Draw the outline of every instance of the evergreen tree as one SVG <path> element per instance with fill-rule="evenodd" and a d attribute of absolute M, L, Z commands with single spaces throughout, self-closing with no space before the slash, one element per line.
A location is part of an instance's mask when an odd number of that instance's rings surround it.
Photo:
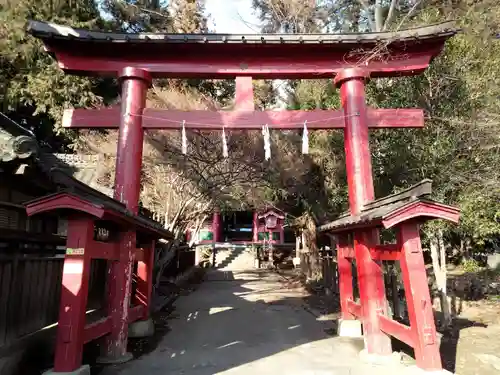
<path fill-rule="evenodd" d="M 58 67 L 54 59 L 44 52 L 41 42 L 26 33 L 26 19 L 41 20 L 94 29 L 104 27 L 96 5 L 93 1 L 21 0 L 17 1 L 3 2 L 0 6 L 0 92 L 1 110 L 35 132 L 41 140 L 53 143 L 56 148 L 64 144 L 63 139 L 55 137 L 54 130 L 58 128 L 63 108 L 72 106 L 81 107 L 98 105 L 102 100 L 97 91 L 98 80 L 64 74 Z"/>

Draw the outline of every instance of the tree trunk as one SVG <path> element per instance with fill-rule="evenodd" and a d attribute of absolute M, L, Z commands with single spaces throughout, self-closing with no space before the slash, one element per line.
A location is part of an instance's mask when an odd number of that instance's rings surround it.
<path fill-rule="evenodd" d="M 446 258 L 446 254 L 443 239 L 443 235 L 442 230 L 438 230 L 435 236 L 432 236 L 430 243 L 431 255 L 433 267 L 440 300 L 441 310 L 443 314 L 443 320 L 441 323 L 441 328 L 445 328 L 449 326 L 451 322 L 451 307 L 448 299 L 447 290 L 447 281 Z"/>
<path fill-rule="evenodd" d="M 383 8 L 381 0 L 376 0 L 375 7 L 375 28 L 377 28 L 373 31 L 379 32 L 382 31 L 383 25 L 383 16 L 384 8 Z"/>
<path fill-rule="evenodd" d="M 317 244 L 316 225 L 313 218 L 309 216 L 306 219 L 306 223 L 305 227 L 303 231 L 304 247 L 308 249 L 308 279 L 316 281 L 320 280 L 322 276 L 322 270 L 321 263 L 319 257 L 319 250 Z"/>

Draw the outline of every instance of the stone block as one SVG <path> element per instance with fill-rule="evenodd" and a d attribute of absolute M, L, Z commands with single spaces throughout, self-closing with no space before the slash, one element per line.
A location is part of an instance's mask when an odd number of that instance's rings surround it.
<path fill-rule="evenodd" d="M 45 375 L 90 375 L 90 369 L 89 365 L 84 365 L 82 366 L 76 370 L 69 372 L 56 372 L 52 369 L 47 371 L 42 374 Z"/>
<path fill-rule="evenodd" d="M 155 329 L 153 320 L 150 317 L 149 319 L 136 321 L 130 324 L 128 328 L 128 338 L 139 338 L 150 337 L 154 335 Z"/>
<path fill-rule="evenodd" d="M 338 319 L 337 335 L 340 337 L 363 338 L 362 330 L 362 326 L 361 321 L 357 320 L 350 320 Z"/>

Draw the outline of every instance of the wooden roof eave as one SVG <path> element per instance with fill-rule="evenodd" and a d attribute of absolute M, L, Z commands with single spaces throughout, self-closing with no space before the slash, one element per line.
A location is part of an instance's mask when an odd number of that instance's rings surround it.
<path fill-rule="evenodd" d="M 137 34 L 115 33 L 79 29 L 43 22 L 31 21 L 27 31 L 44 42 L 45 48 L 58 62 L 59 67 L 69 74 L 116 77 L 127 67 L 147 70 L 153 78 L 180 78 L 233 79 L 240 76 L 250 76 L 254 79 L 305 79 L 332 78 L 342 69 L 358 66 L 365 53 L 372 55 L 374 51 L 382 46 L 387 49 L 382 56 L 362 65 L 369 71 L 372 78 L 419 74 L 427 68 L 434 57 L 440 53 L 446 40 L 458 32 L 451 22 L 394 32 L 338 34 L 159 34 L 141 33 Z"/>
<path fill-rule="evenodd" d="M 105 204 L 99 204 L 78 196 L 69 192 L 62 192 L 52 194 L 26 203 L 26 211 L 29 217 L 40 213 L 67 209 L 87 214 L 97 219 L 108 220 L 123 225 L 127 227 L 136 226 L 140 232 L 160 238 L 168 239 L 172 239 L 173 235 L 164 229 L 159 227 L 149 220 L 126 211 L 122 212 L 111 208 L 107 208 Z"/>
<path fill-rule="evenodd" d="M 266 218 L 271 215 L 276 217 L 279 219 L 285 219 L 285 215 L 279 213 L 273 210 L 270 210 L 266 212 L 259 215 L 258 216 L 259 219 Z"/>
<path fill-rule="evenodd" d="M 426 220 L 439 219 L 445 220 L 456 224 L 459 222 L 460 210 L 454 207 L 429 200 L 421 200 L 414 202 L 412 202 L 392 212 L 388 213 L 381 218 L 381 223 L 386 230 L 407 221 L 418 218 L 419 219 L 425 218 Z"/>
<path fill-rule="evenodd" d="M 356 216 L 352 216 L 348 213 L 344 213 L 334 221 L 323 225 L 318 228 L 318 232 L 325 232 L 334 233 L 348 231 L 355 229 L 374 227 L 382 227 L 388 229 L 411 219 L 443 219 L 451 222 L 458 223 L 460 211 L 454 207 L 442 204 L 426 198 L 432 193 L 432 180 L 425 179 L 420 182 L 404 190 L 376 200 L 366 203 L 363 208 L 360 214 Z"/>
<path fill-rule="evenodd" d="M 95 204 L 66 192 L 59 192 L 30 201 L 25 204 L 27 215 L 32 216 L 37 214 L 59 210 L 70 210 L 87 214 L 98 219 L 102 219 L 104 217 L 105 211 L 104 207 Z"/>
<path fill-rule="evenodd" d="M 47 22 L 29 21 L 27 29 L 32 35 L 45 41 L 52 40 L 68 40 L 77 42 L 94 43 L 159 44 L 246 44 L 345 44 L 349 45 L 376 44 L 380 42 L 401 42 L 405 43 L 412 42 L 421 42 L 426 40 L 451 37 L 459 31 L 455 26 L 453 20 L 427 26 L 396 31 L 361 33 L 327 34 L 214 34 L 190 33 L 186 34 L 170 33 L 122 33 L 95 31 L 76 28 Z"/>
<path fill-rule="evenodd" d="M 318 228 L 318 232 L 331 233 L 337 233 L 355 230 L 356 229 L 365 229 L 377 227 L 382 227 L 387 230 L 408 221 L 413 220 L 423 220 L 442 219 L 458 224 L 460 213 L 459 209 L 451 206 L 428 200 L 417 200 L 411 201 L 396 209 L 388 212 L 382 216 L 369 219 L 364 219 L 362 215 L 355 218 L 349 223 L 336 225 L 335 221 L 324 225 Z"/>

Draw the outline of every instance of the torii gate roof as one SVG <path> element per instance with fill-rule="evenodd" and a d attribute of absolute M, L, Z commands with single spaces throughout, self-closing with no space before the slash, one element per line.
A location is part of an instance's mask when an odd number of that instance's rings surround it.
<path fill-rule="evenodd" d="M 426 179 L 419 183 L 403 191 L 370 202 L 365 204 L 359 215 L 353 216 L 348 212 L 343 214 L 333 222 L 327 223 L 317 228 L 319 232 L 337 233 L 351 231 L 354 229 L 374 227 L 378 226 L 387 229 L 391 228 L 407 220 L 416 219 L 423 221 L 433 219 L 443 219 L 454 223 L 458 223 L 460 214 L 460 210 L 452 206 L 442 204 L 428 198 L 432 191 L 432 180 Z"/>
<path fill-rule="evenodd" d="M 42 39 L 48 51 L 54 54 L 61 68 L 74 74 L 116 76 L 123 68 L 129 66 L 148 70 L 155 77 L 189 78 L 193 77 L 214 78 L 233 78 L 237 76 L 250 76 L 256 79 L 332 78 L 341 69 L 361 65 L 370 71 L 372 77 L 418 74 L 427 68 L 432 58 L 439 54 L 446 40 L 458 31 L 451 21 L 424 27 L 394 32 L 333 34 L 181 34 L 147 33 L 132 34 L 92 31 L 31 20 L 27 30 L 36 37 Z"/>

